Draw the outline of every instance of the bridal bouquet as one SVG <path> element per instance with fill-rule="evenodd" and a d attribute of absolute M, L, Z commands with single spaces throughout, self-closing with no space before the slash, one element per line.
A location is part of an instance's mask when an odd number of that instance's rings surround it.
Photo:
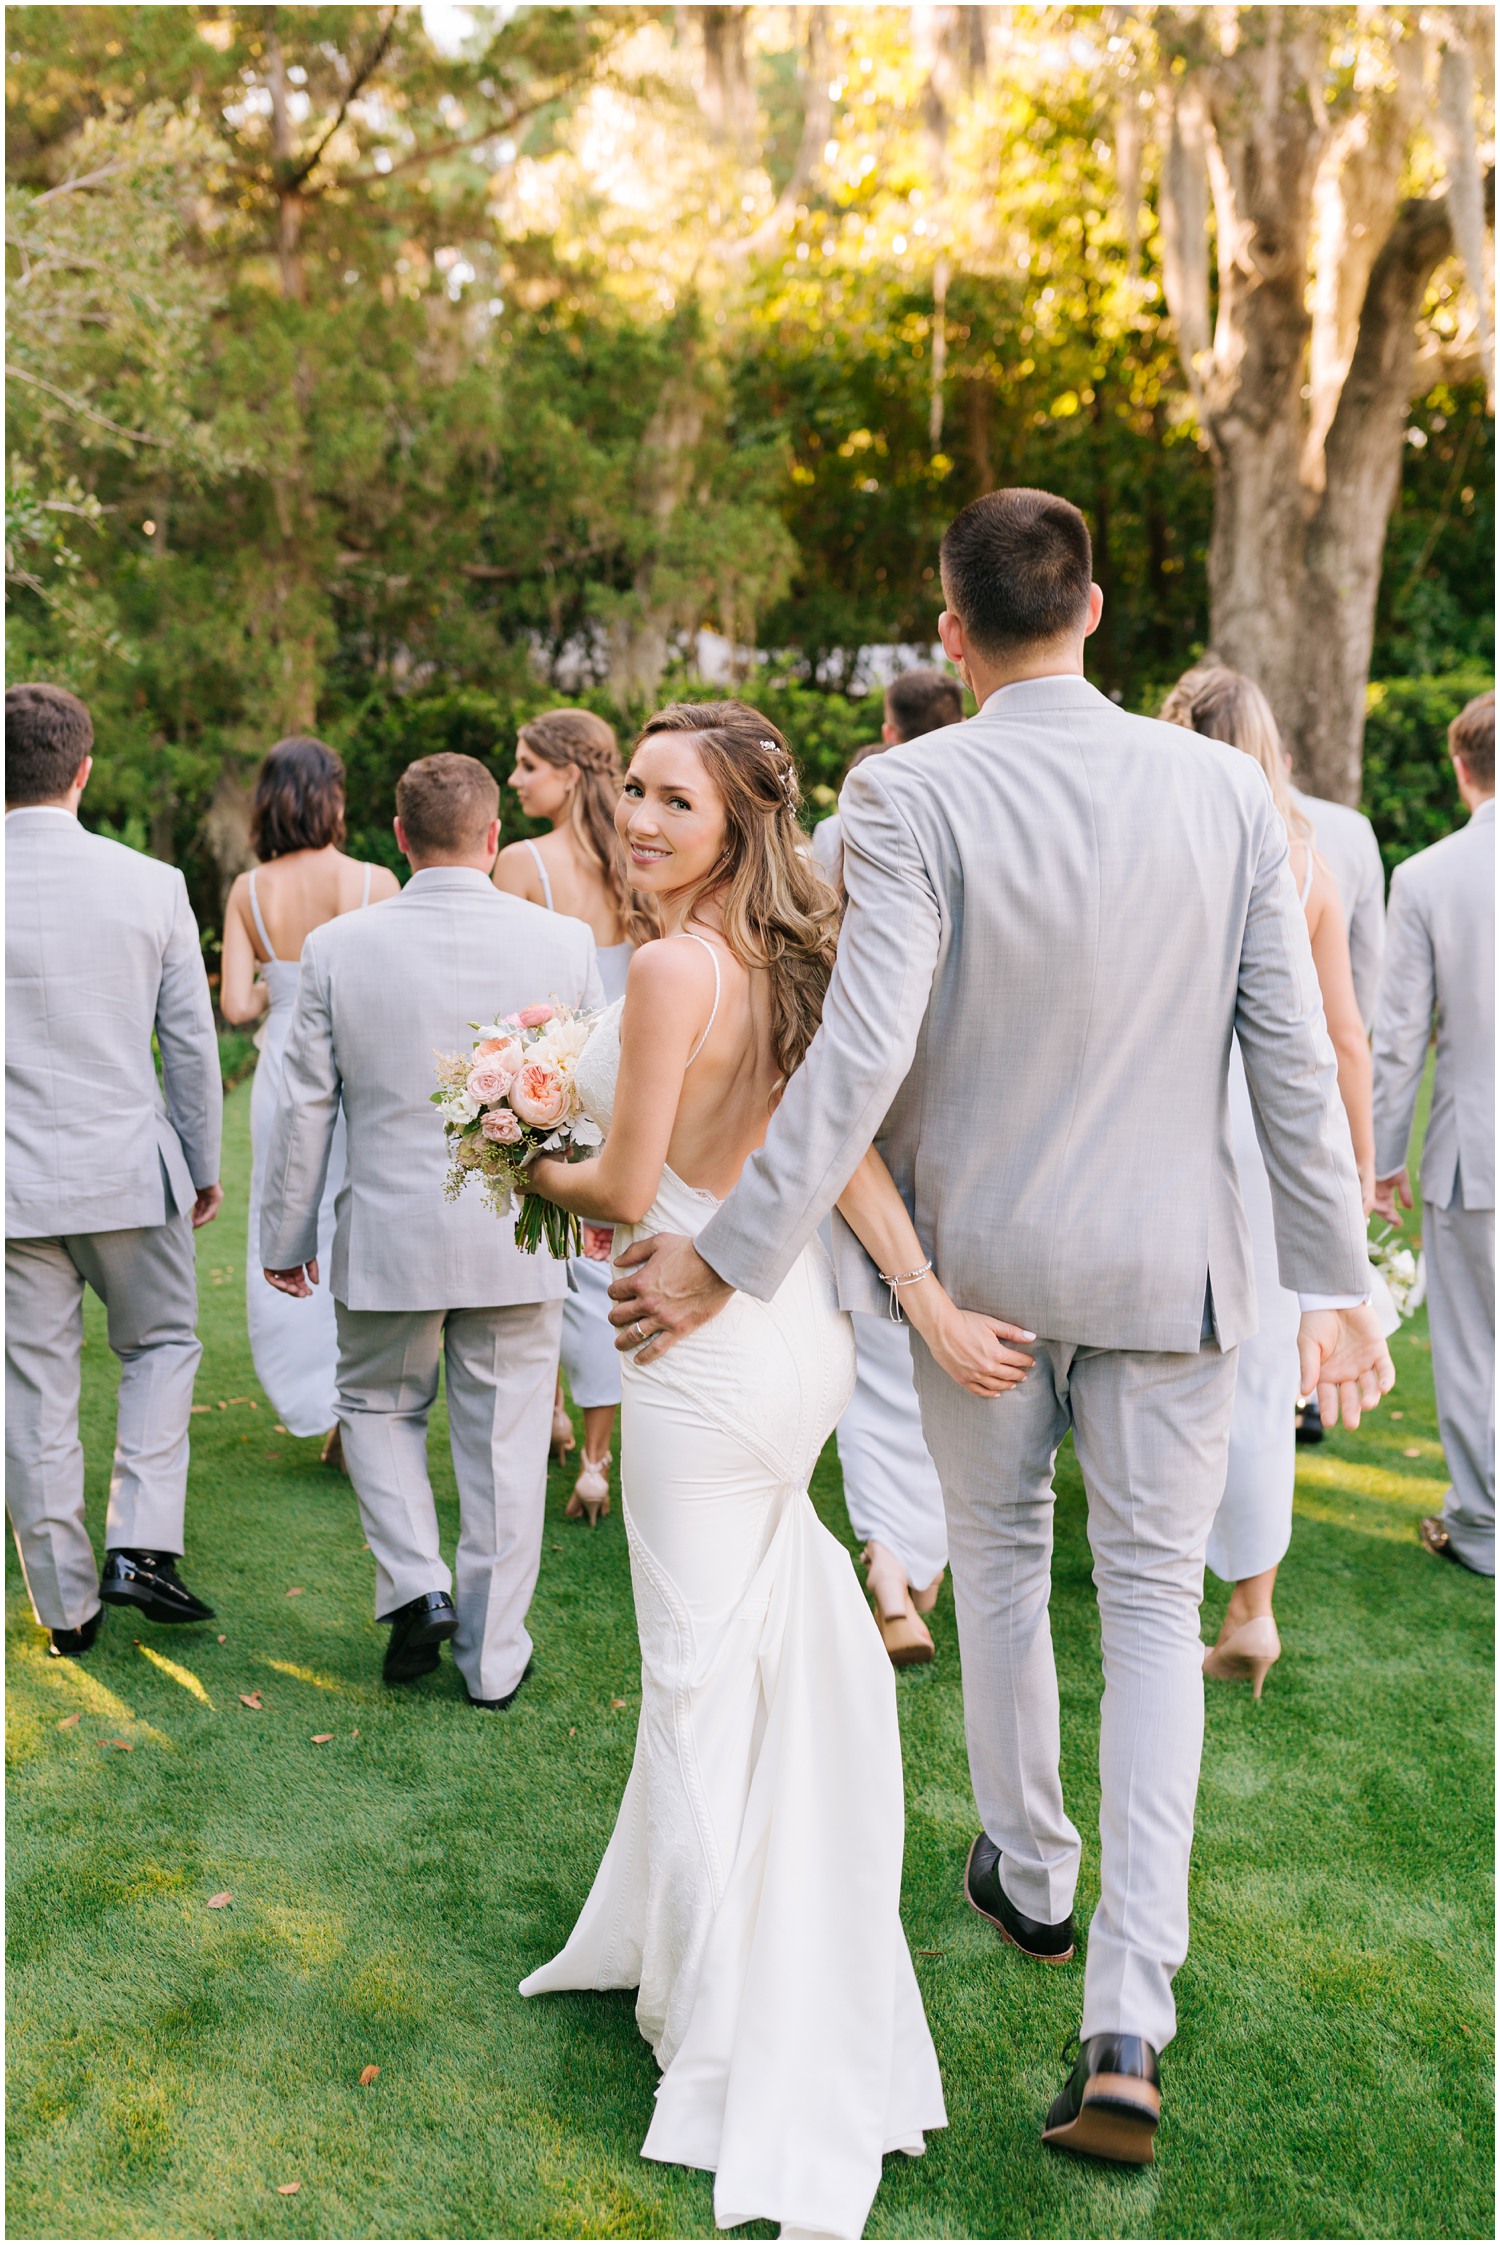
<path fill-rule="evenodd" d="M 1399 1320 L 1405 1320 L 1419 1307 L 1423 1297 L 1417 1258 L 1391 1226 L 1385 1225 L 1370 1241 L 1368 1251 L 1370 1266 L 1377 1280 L 1383 1282 L 1390 1295 Z"/>
<path fill-rule="evenodd" d="M 488 1025 L 475 1024 L 477 1038 L 469 1055 L 437 1055 L 438 1090 L 430 1096 L 441 1114 L 451 1156 L 444 1197 L 455 1200 L 473 1176 L 497 1217 L 514 1213 L 516 1245 L 534 1254 L 544 1239 L 552 1256 L 565 1260 L 580 1254 L 580 1219 L 535 1195 L 521 1193 L 521 1180 L 537 1155 L 598 1147 L 604 1134 L 582 1111 L 574 1079 L 577 1060 L 591 1032 L 594 1016 L 556 1004 L 537 1004 Z"/>

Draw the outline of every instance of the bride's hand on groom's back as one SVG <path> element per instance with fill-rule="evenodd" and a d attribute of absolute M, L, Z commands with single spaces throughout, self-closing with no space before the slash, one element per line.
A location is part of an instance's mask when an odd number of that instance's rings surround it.
<path fill-rule="evenodd" d="M 940 1291 L 920 1308 L 909 1293 L 903 1307 L 920 1332 L 933 1358 L 948 1375 L 971 1393 L 988 1398 L 1003 1395 L 1021 1383 L 1035 1362 L 1019 1344 L 1033 1343 L 1036 1335 L 985 1313 L 962 1310 Z"/>

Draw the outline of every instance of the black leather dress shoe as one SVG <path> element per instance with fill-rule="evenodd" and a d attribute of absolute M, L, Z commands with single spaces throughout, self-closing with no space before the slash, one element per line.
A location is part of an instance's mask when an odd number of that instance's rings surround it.
<path fill-rule="evenodd" d="M 1419 1524 L 1418 1537 L 1421 1545 L 1430 1555 L 1452 1563 L 1466 1571 L 1478 1573 L 1454 1548 L 1448 1531 L 1441 1517 L 1423 1517 Z"/>
<path fill-rule="evenodd" d="M 1317 1395 L 1313 1394 L 1297 1406 L 1295 1422 L 1295 1440 L 1297 1444 L 1307 1446 L 1319 1444 L 1324 1440 L 1325 1436 Z"/>
<path fill-rule="evenodd" d="M 1142 2165 L 1154 2162 L 1154 2142 L 1161 2106 L 1157 2052 L 1141 2037 L 1124 2034 L 1101 2034 L 1082 2043 L 1067 2084 L 1052 2103 L 1042 2134 L 1043 2142 L 1070 2153 L 1128 2165 Z"/>
<path fill-rule="evenodd" d="M 974 1909 L 998 1927 L 1004 1937 L 1030 1958 L 1050 1964 L 1064 1964 L 1074 1956 L 1076 1934 L 1072 1915 L 1057 1925 L 1031 1919 L 1018 1910 L 1005 1894 L 999 1877 L 1000 1851 L 983 1831 L 971 1846 L 965 1874 L 965 1896 Z"/>
<path fill-rule="evenodd" d="M 458 1625 L 454 1603 L 447 1593 L 429 1592 L 380 1619 L 390 1625 L 391 1635 L 383 1663 L 384 1680 L 391 1683 L 411 1681 L 438 1668 L 442 1643 L 455 1635 Z"/>
<path fill-rule="evenodd" d="M 91 1648 L 98 1636 L 103 1619 L 102 1604 L 91 1617 L 76 1629 L 52 1628 L 49 1632 L 49 1656 L 59 1658 L 76 1658 Z"/>
<path fill-rule="evenodd" d="M 199 1623 L 215 1618 L 215 1610 L 189 1591 L 177 1574 L 177 1555 L 124 1548 L 107 1551 L 100 1587 L 101 1598 L 106 1602 L 136 1607 L 147 1619 L 160 1623 Z"/>
<path fill-rule="evenodd" d="M 535 1662 L 529 1659 L 515 1687 L 505 1697 L 494 1699 L 480 1699 L 469 1693 L 469 1704 L 476 1709 L 494 1711 L 504 1711 L 512 1705 L 522 1688 L 534 1672 Z"/>

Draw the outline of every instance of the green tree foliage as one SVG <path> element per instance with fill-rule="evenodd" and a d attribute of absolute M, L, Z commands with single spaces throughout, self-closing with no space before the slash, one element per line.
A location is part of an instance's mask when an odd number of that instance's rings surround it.
<path fill-rule="evenodd" d="M 267 744 L 291 728 L 317 728 L 349 758 L 356 845 L 385 856 L 394 773 L 425 745 L 464 745 L 508 768 L 516 721 L 549 701 L 587 699 L 628 732 L 649 700 L 686 681 L 696 631 L 721 632 L 740 680 L 795 741 L 810 788 L 829 788 L 877 722 L 861 648 L 933 642 L 938 535 L 959 504 L 1004 481 L 1067 489 L 1089 512 L 1107 603 L 1092 672 L 1126 702 L 1147 708 L 1204 643 L 1211 479 L 1162 310 L 1154 177 L 1120 195 L 1116 75 L 1102 21 L 1057 10 L 474 8 L 469 36 L 438 47 L 419 7 L 30 7 L 8 18 L 10 413 L 11 676 L 61 677 L 89 697 L 101 743 L 89 814 L 183 864 L 206 923 L 247 852 L 246 787 Z M 1383 601 L 1376 675 L 1430 674 L 1491 660 L 1492 430 L 1479 388 L 1448 380 L 1416 414 Z"/>

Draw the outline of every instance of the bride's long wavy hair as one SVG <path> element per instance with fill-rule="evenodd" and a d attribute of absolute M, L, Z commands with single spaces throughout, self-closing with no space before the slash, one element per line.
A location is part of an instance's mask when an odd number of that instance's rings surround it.
<path fill-rule="evenodd" d="M 690 733 L 725 806 L 727 830 L 722 857 L 700 887 L 694 905 L 711 895 L 720 902 L 725 941 L 742 966 L 767 971 L 771 999 L 772 1051 L 783 1082 L 795 1072 L 817 1029 L 834 961 L 840 916 L 839 900 L 813 862 L 796 816 L 801 798 L 794 761 L 781 732 L 758 711 L 739 701 L 670 704 L 647 720 L 636 745 L 663 733 Z"/>

